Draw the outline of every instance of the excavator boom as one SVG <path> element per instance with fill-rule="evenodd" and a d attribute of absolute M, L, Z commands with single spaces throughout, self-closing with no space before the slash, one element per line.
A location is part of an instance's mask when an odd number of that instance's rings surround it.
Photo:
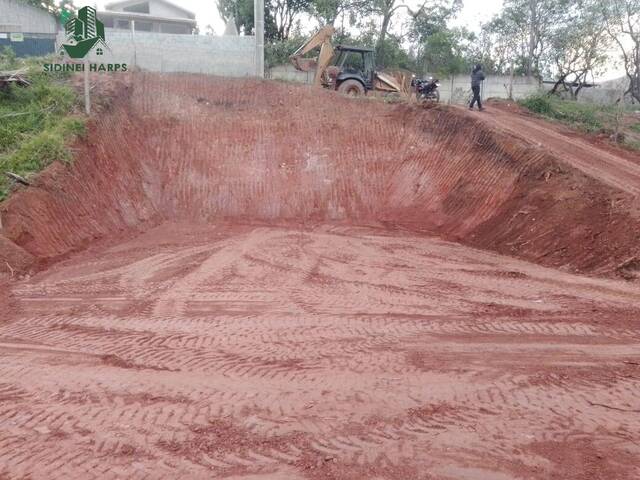
<path fill-rule="evenodd" d="M 322 82 L 322 76 L 330 62 L 334 52 L 333 47 L 331 43 L 331 39 L 336 30 L 331 26 L 325 26 L 317 32 L 290 56 L 290 60 L 296 69 L 307 72 L 316 69 L 314 80 L 314 84 L 320 85 Z M 321 51 L 316 59 L 303 58 L 303 56 L 319 46 Z"/>

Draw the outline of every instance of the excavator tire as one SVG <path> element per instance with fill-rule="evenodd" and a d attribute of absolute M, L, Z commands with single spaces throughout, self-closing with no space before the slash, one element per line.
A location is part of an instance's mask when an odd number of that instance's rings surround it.
<path fill-rule="evenodd" d="M 341 83 L 338 87 L 338 92 L 345 95 L 350 96 L 357 97 L 365 95 L 365 89 L 361 82 L 354 79 L 349 79 Z"/>

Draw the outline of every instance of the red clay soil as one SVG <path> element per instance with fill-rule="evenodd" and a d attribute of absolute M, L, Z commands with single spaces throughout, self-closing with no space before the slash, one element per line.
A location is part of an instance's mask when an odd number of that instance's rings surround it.
<path fill-rule="evenodd" d="M 55 165 L 2 205 L 2 262 L 7 268 L 0 298 L 4 319 L 0 324 L 0 479 L 147 478 L 476 480 L 485 479 L 628 479 L 640 477 L 640 304 L 637 187 L 628 163 L 573 137 L 570 153 L 556 136 L 538 145 L 508 124 L 506 111 L 494 119 L 453 109 L 425 109 L 366 100 L 347 100 L 331 93 L 278 83 L 213 79 L 209 77 L 136 75 L 94 122 L 73 166 Z M 612 166 L 601 179 L 599 157 Z"/>
<path fill-rule="evenodd" d="M 548 149 L 565 162 L 571 164 L 600 181 L 635 194 L 639 194 L 640 172 L 640 154 L 636 151 L 619 147 L 609 141 L 608 137 L 602 138 L 598 135 L 583 133 L 558 123 L 547 122 L 516 104 L 502 101 L 493 101 L 488 104 L 487 115 L 484 119 L 489 123 L 509 132 L 533 145 Z M 475 111 L 474 115 L 481 113 Z"/>
<path fill-rule="evenodd" d="M 547 265 L 586 273 L 615 274 L 616 268 L 640 254 L 637 235 L 640 224 L 640 166 L 572 140 L 556 137 L 520 116 L 502 112 L 477 118 L 455 109 L 421 109 L 366 100 L 347 103 L 326 91 L 318 95 L 304 88 L 265 82 L 211 80 L 198 76 L 160 78 L 146 74 L 119 88 L 119 96 L 90 128 L 89 143 L 78 145 L 80 159 L 70 168 L 57 164 L 41 175 L 35 187 L 17 192 L 1 208 L 4 235 L 42 264 L 90 244 L 98 238 L 139 230 L 166 220 L 209 222 L 224 218 L 265 221 L 282 220 L 306 225 L 330 222 L 375 223 L 438 236 Z M 502 127 L 509 122 L 520 125 L 527 138 L 539 130 L 538 148 L 488 126 L 486 120 Z M 606 159 L 606 174 L 596 175 Z M 554 148 L 565 156 L 556 159 Z"/>

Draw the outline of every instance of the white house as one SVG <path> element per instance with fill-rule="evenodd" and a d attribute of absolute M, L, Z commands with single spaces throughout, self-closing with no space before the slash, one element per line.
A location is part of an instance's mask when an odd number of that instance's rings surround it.
<path fill-rule="evenodd" d="M 54 16 L 42 9 L 27 4 L 18 0 L 0 0 L 0 51 L 5 47 L 11 47 L 18 56 L 44 55 L 55 52 L 55 41 L 58 24 Z"/>
<path fill-rule="evenodd" d="M 105 28 L 162 33 L 181 34 L 192 34 L 196 26 L 195 14 L 166 0 L 123 0 L 110 3 L 105 5 L 105 10 L 98 12 L 98 17 L 104 24 Z"/>

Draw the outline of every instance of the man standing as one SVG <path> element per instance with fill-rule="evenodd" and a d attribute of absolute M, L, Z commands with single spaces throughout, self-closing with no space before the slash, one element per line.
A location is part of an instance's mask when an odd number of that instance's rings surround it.
<path fill-rule="evenodd" d="M 473 98 L 469 107 L 470 110 L 472 110 L 475 102 L 477 102 L 480 111 L 484 110 L 481 103 L 480 92 L 480 88 L 481 82 L 485 80 L 485 76 L 482 70 L 482 66 L 478 63 L 473 69 L 471 76 L 471 86 L 473 94 Z"/>

